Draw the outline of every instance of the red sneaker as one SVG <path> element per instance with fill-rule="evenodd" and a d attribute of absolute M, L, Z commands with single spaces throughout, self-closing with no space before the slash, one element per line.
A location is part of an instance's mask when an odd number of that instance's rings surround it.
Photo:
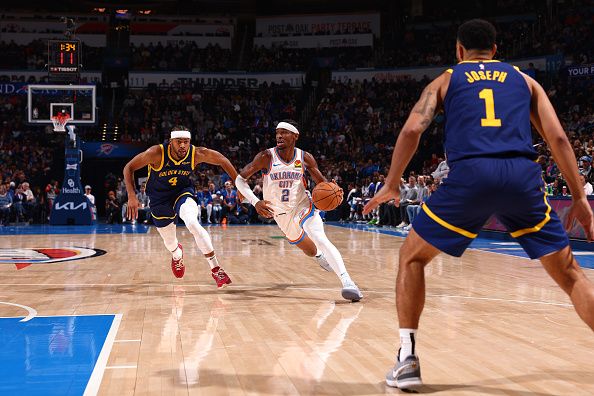
<path fill-rule="evenodd" d="M 172 258 L 171 264 L 171 268 L 173 273 L 176 278 L 182 278 L 184 275 L 185 271 L 185 267 L 183 263 L 183 248 L 181 244 L 178 244 L 178 248 L 182 250 L 182 256 L 179 260 L 175 260 Z"/>
<path fill-rule="evenodd" d="M 211 270 L 213 279 L 216 281 L 217 285 L 218 288 L 222 288 L 226 286 L 227 284 L 231 284 L 232 282 L 228 275 L 227 275 L 223 269 L 218 266 Z"/>

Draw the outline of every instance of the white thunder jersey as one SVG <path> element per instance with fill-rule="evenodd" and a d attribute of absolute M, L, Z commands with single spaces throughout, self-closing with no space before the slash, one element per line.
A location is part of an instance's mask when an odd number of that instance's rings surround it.
<path fill-rule="evenodd" d="M 309 207 L 311 202 L 308 191 L 306 190 L 304 174 L 305 168 L 303 158 L 303 152 L 300 148 L 295 148 L 292 160 L 288 163 L 283 161 L 275 148 L 270 148 L 271 160 L 268 171 L 263 178 L 263 199 L 271 202 L 276 216 L 281 212 L 290 213 L 305 206 Z"/>
<path fill-rule="evenodd" d="M 263 178 L 263 192 L 264 200 L 270 201 L 274 214 L 274 220 L 292 245 L 298 243 L 306 236 L 302 226 L 306 220 L 315 214 L 312 202 L 309 193 L 306 189 L 304 176 L 305 168 L 302 150 L 295 148 L 292 160 L 288 163 L 283 161 L 275 148 L 268 149 L 271 154 L 271 160 L 268 171 Z"/>

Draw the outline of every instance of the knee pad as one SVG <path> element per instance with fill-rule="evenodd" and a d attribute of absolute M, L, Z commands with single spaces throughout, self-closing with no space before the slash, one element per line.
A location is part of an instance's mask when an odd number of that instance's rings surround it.
<path fill-rule="evenodd" d="M 211 239 L 208 233 L 200 224 L 197 219 L 198 215 L 198 207 L 195 201 L 191 199 L 187 199 L 181 206 L 179 211 L 180 217 L 184 222 L 189 231 L 193 234 L 195 240 L 198 247 L 203 254 L 207 254 L 213 252 L 214 250 Z"/>
<path fill-rule="evenodd" d="M 170 224 L 164 227 L 157 227 L 157 230 L 161 236 L 166 247 L 170 251 L 174 251 L 178 245 L 178 241 L 176 237 L 176 227 L 174 223 L 170 223 Z"/>

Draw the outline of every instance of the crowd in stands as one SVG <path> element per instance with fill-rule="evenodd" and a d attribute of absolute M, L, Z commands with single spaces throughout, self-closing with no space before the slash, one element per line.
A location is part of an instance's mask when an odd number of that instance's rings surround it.
<path fill-rule="evenodd" d="M 249 71 L 307 71 L 315 59 L 318 62 L 323 62 L 326 67 L 350 69 L 375 66 L 374 59 L 374 52 L 372 47 L 336 48 L 292 48 L 278 47 L 268 48 L 261 46 L 256 46 L 252 49 L 247 69 Z"/>
<path fill-rule="evenodd" d="M 390 82 L 331 82 L 322 98 L 309 128 L 300 138 L 299 145 L 313 154 L 325 176 L 338 182 L 349 196 L 342 210 L 336 216 L 346 219 L 373 221 L 374 217 L 363 219 L 359 211 L 371 192 L 370 184 L 387 174 L 396 132 L 401 128 L 412 106 L 427 82 L 404 79 Z M 121 112 L 126 124 L 123 141 L 140 141 L 148 145 L 161 142 L 174 124 L 183 124 L 194 132 L 193 143 L 219 150 L 239 168 L 249 162 L 258 151 L 274 145 L 274 126 L 276 121 L 287 118 L 297 118 L 296 107 L 297 92 L 279 87 L 263 87 L 259 90 L 195 92 L 179 92 L 156 90 L 131 91 Z M 0 192 L 0 202 L 6 202 L 5 194 L 10 195 L 13 205 L 9 215 L 3 210 L 2 221 L 45 221 L 52 202 L 59 190 L 58 183 L 51 180 L 50 166 L 56 150 L 60 150 L 60 139 L 23 124 L 24 96 L 0 96 L 0 177 L 5 190 Z M 560 79 L 547 90 L 572 143 L 586 184 L 594 184 L 594 110 L 590 99 L 594 94 L 594 84 L 590 79 L 568 80 Z M 204 210 L 203 222 L 223 220 L 235 222 L 258 221 L 252 209 L 236 204 L 225 213 L 223 192 L 227 179 L 215 168 L 203 164 L 197 169 L 195 186 Z M 441 179 L 439 167 L 445 164 L 442 145 L 443 117 L 438 115 L 421 140 L 420 148 L 409 169 L 417 184 L 438 186 Z M 534 136 L 547 187 L 551 195 L 571 195 L 543 140 Z M 406 223 L 404 213 L 388 205 L 375 215 L 378 223 L 380 215 L 389 216 L 386 224 Z M 114 187 L 119 213 L 109 219 L 117 222 L 123 219 L 121 210 L 126 201 L 123 190 Z M 262 183 L 255 178 L 250 181 L 255 188 Z"/>
<path fill-rule="evenodd" d="M 155 44 L 135 46 L 131 43 L 131 69 L 139 71 L 195 71 L 222 72 L 228 70 L 230 65 L 231 50 L 223 49 L 216 45 L 210 45 L 205 48 L 199 48 L 193 41 L 189 41 L 184 44 L 167 45 Z"/>
<path fill-rule="evenodd" d="M 225 153 L 231 160 L 245 163 L 252 154 L 262 147 L 267 133 L 269 139 L 275 120 L 297 117 L 297 100 L 299 92 L 274 86 L 269 87 L 263 86 L 256 90 L 227 91 L 222 89 L 211 91 L 184 90 L 180 92 L 159 89 L 130 91 L 129 96 L 125 99 L 121 112 L 121 127 L 123 131 L 123 141 L 140 141 L 153 144 L 161 141 L 174 125 L 182 124 L 194 132 L 193 144 L 207 146 Z"/>
<path fill-rule="evenodd" d="M 50 185 L 52 175 L 51 167 L 56 145 L 55 138 L 23 123 L 26 96 L 0 96 L 0 187 L 0 224 L 5 224 L 11 220 L 25 222 L 42 222 L 48 217 L 51 200 L 55 197 L 53 189 Z"/>
<path fill-rule="evenodd" d="M 411 109 L 428 81 L 416 81 L 409 78 L 397 81 L 387 82 L 372 81 L 343 83 L 333 82 L 328 86 L 326 94 L 321 100 L 313 119 L 311 127 L 310 145 L 314 154 L 325 167 L 346 184 L 353 182 L 358 178 L 372 176 L 375 171 L 383 170 L 389 164 L 396 131 L 401 129 Z M 411 165 L 412 169 L 427 170 L 427 162 L 432 156 L 443 155 L 440 127 L 443 123 L 443 117 L 438 116 L 435 122 L 423 136 L 418 154 Z M 353 158 L 359 159 L 353 165 Z"/>
<path fill-rule="evenodd" d="M 453 19 L 448 22 L 417 24 L 410 24 L 394 35 L 386 35 L 384 39 L 375 39 L 374 47 L 332 48 L 287 48 L 280 46 L 269 48 L 255 46 L 239 68 L 250 71 L 306 71 L 313 60 L 319 59 L 330 67 L 341 69 L 350 69 L 360 67 L 373 67 L 380 68 L 422 66 L 444 66 L 456 63 L 454 48 L 458 20 Z M 498 58 L 505 59 L 562 53 L 575 63 L 593 63 L 594 43 L 591 39 L 594 13 L 593 7 L 576 5 L 562 8 L 551 21 L 544 22 L 545 17 L 539 11 L 513 18 L 501 18 L 494 21 L 498 31 Z M 199 49 L 195 43 L 188 41 L 184 44 L 155 44 L 135 46 L 131 45 L 130 56 L 131 70 L 146 71 L 192 71 L 215 72 L 225 71 L 236 66 L 231 64 L 231 50 L 222 49 L 215 44 Z M 47 60 L 47 43 L 43 40 L 36 40 L 26 45 L 18 45 L 13 42 L 0 42 L 0 49 L 5 55 L 0 60 L 0 69 L 14 69 L 43 70 Z M 101 70 L 104 56 L 104 48 L 84 46 L 84 70 Z"/>
<path fill-rule="evenodd" d="M 411 27 L 405 31 L 402 38 L 384 47 L 383 51 L 378 51 L 374 61 L 376 67 L 435 66 L 451 65 L 456 63 L 455 45 L 458 23 L 453 22 L 445 26 L 434 26 L 422 28 Z M 540 42 L 540 38 L 535 34 L 537 22 L 531 19 L 527 19 L 495 24 L 498 32 L 498 58 L 503 59 L 526 57 L 545 54 L 544 49 L 536 46 L 536 42 Z"/>

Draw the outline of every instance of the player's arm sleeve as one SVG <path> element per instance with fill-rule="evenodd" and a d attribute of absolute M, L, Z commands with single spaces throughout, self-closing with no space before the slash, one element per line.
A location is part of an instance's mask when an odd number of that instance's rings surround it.
<path fill-rule="evenodd" d="M 249 185 L 247 182 L 247 180 L 240 175 L 239 174 L 235 180 L 235 184 L 240 193 L 247 199 L 249 203 L 255 206 L 255 205 L 260 199 L 254 194 Z"/>

